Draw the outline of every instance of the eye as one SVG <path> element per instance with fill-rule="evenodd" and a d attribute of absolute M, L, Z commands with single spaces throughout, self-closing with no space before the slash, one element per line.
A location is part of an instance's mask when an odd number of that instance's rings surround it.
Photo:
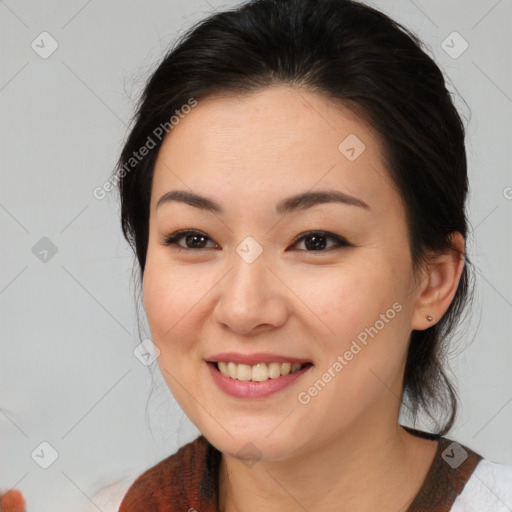
<path fill-rule="evenodd" d="M 174 245 L 177 250 L 209 249 L 206 245 L 208 241 L 212 242 L 215 249 L 220 247 L 205 234 L 195 230 L 187 229 L 177 231 L 169 235 L 164 236 L 161 242 L 164 245 L 169 246 Z M 310 231 L 301 234 L 293 240 L 292 245 L 296 245 L 304 240 L 306 249 L 305 252 L 324 252 L 328 244 L 326 240 L 334 241 L 334 248 L 339 247 L 347 247 L 352 245 L 340 236 L 334 234 L 322 231 Z M 185 247 L 178 242 L 183 239 L 185 240 Z M 333 248 L 332 244 L 328 249 Z"/>
<path fill-rule="evenodd" d="M 322 231 L 308 231 L 310 232 L 303 233 L 294 239 L 293 245 L 303 241 L 305 242 L 305 247 L 311 250 L 306 250 L 306 252 L 323 252 L 327 245 L 326 240 L 330 239 L 330 240 L 334 241 L 334 248 L 339 247 L 347 247 L 352 245 L 340 236 L 334 234 Z M 328 248 L 333 248 L 332 246 Z"/>
<path fill-rule="evenodd" d="M 181 230 L 173 233 L 164 237 L 161 242 L 164 245 L 168 246 L 175 245 L 178 250 L 202 249 L 209 248 L 205 246 L 205 242 L 210 239 L 208 236 L 201 232 L 193 230 Z M 177 242 L 182 239 L 184 238 L 186 246 L 184 247 Z M 216 248 L 219 245 L 214 244 Z"/>

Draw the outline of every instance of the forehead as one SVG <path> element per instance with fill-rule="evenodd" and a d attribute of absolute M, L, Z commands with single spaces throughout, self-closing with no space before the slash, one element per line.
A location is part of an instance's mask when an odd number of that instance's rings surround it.
<path fill-rule="evenodd" d="M 382 160 L 379 137 L 370 125 L 350 110 L 324 96 L 288 86 L 276 86 L 242 95 L 213 96 L 201 101 L 172 128 L 161 146 L 155 167 L 152 200 L 153 207 L 161 194 L 171 189 L 191 189 L 204 195 L 211 195 L 248 205 L 259 199 L 275 204 L 283 195 L 283 189 L 289 195 L 317 188 L 336 188 L 357 196 L 369 203 L 378 194 L 382 201 L 390 201 L 394 192 Z"/>

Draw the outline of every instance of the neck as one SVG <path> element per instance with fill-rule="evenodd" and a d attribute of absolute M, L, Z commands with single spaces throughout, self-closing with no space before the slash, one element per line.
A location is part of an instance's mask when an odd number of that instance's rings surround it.
<path fill-rule="evenodd" d="M 334 439 L 327 439 L 324 444 L 305 451 L 292 459 L 273 461 L 261 460 L 250 466 L 235 458 L 223 454 L 219 471 L 219 509 L 224 512 L 253 512 L 263 510 L 270 512 L 305 512 L 331 512 L 367 512 L 377 510 L 405 510 L 420 489 L 434 456 L 437 442 L 421 439 L 406 432 L 394 418 L 385 425 L 379 421 L 367 422 L 339 435 Z"/>

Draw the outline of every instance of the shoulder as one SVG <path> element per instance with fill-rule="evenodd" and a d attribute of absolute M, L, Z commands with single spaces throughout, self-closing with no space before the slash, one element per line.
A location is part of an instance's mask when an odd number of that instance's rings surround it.
<path fill-rule="evenodd" d="M 462 492 L 457 498 L 454 503 L 451 512 L 509 512 L 512 508 L 512 465 L 497 463 L 487 459 L 482 458 L 474 470 L 470 478 L 467 482 Z"/>
<path fill-rule="evenodd" d="M 220 453 L 202 436 L 200 436 L 193 441 L 180 448 L 177 452 L 156 464 L 140 475 L 134 482 L 128 490 L 122 501 L 119 512 L 139 512 L 147 510 L 157 511 L 188 510 L 195 507 L 194 500 L 203 505 L 211 501 L 214 488 L 214 470 Z"/>

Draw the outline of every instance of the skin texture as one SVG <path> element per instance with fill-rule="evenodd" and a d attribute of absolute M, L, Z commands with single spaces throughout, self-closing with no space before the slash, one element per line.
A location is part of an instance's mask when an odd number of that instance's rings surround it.
<path fill-rule="evenodd" d="M 160 350 L 159 365 L 169 388 L 188 417 L 214 446 L 223 452 L 219 486 L 221 509 L 229 511 L 404 510 L 418 491 L 432 461 L 437 443 L 410 435 L 397 424 L 406 351 L 412 329 L 428 329 L 427 314 L 438 320 L 452 301 L 463 267 L 463 259 L 455 251 L 433 256 L 431 265 L 414 274 L 411 262 L 404 207 L 383 162 L 379 138 L 373 129 L 355 114 L 320 95 L 283 85 L 240 96 L 213 97 L 202 101 L 169 133 L 160 150 L 155 168 L 150 211 L 150 234 L 143 283 L 144 301 L 153 341 Z M 229 351 L 247 354 L 264 352 L 308 359 L 315 365 L 291 386 L 265 399 L 243 399 L 226 396 L 213 382 L 205 360 L 218 353 Z M 402 307 L 307 405 L 299 402 L 297 394 L 308 390 L 366 328 L 373 326 L 396 302 Z M 362 199 L 370 208 L 334 203 L 317 205 L 307 210 L 277 215 L 275 204 L 296 193 L 332 188 Z M 226 210 L 217 215 L 176 201 L 156 206 L 161 195 L 175 189 L 191 191 L 216 199 Z M 327 247 L 317 252 L 304 240 L 293 243 L 296 236 L 308 230 L 324 230 L 344 238 L 352 245 L 337 247 L 336 240 L 326 239 Z M 195 229 L 207 235 L 206 248 L 196 249 L 181 238 L 176 245 L 165 246 L 161 240 L 178 229 Z M 247 236 L 254 237 L 264 252 L 249 264 L 235 250 Z M 365 144 L 365 150 L 352 162 L 337 147 L 351 133 Z M 256 464 L 243 463 L 236 455 L 248 442 L 259 450 Z M 453 243 L 463 252 L 464 240 L 454 233 Z"/>

